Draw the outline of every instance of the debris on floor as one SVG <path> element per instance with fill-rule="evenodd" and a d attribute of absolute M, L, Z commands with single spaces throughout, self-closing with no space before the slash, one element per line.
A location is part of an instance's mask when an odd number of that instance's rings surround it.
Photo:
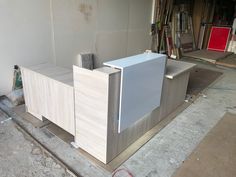
<path fill-rule="evenodd" d="M 34 143 L 32 139 L 19 130 L 11 119 L 12 118 L 7 118 L 5 114 L 0 110 L 0 121 L 5 123 L 0 124 L 0 171 L 1 176 L 5 177 L 12 176 L 30 176 L 39 177 L 43 176 L 58 177 L 70 177 L 71 175 L 53 158 L 36 144 Z"/>

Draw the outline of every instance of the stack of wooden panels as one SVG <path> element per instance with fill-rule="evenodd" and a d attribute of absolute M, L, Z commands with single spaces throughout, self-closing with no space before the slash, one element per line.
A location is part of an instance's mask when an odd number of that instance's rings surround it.
<path fill-rule="evenodd" d="M 194 1 L 193 16 L 193 28 L 194 34 L 196 41 L 198 50 L 199 49 L 206 49 L 208 44 L 208 41 L 212 24 L 215 10 L 216 2 L 216 0 L 210 1 L 198 0 L 200 1 Z"/>
<path fill-rule="evenodd" d="M 173 33 L 173 37 L 175 40 L 174 45 L 175 43 L 176 48 L 177 48 L 183 53 L 195 50 L 196 48 L 194 34 L 193 27 L 193 23 L 191 13 L 192 15 L 191 8 L 191 3 L 187 4 L 183 4 L 176 6 L 177 10 L 173 14 L 175 17 L 172 22 L 172 23 L 176 24 L 174 26 Z"/>
<path fill-rule="evenodd" d="M 172 14 L 174 1 L 172 0 L 163 0 L 165 1 L 160 0 L 156 0 L 155 7 L 155 12 L 153 25 L 152 32 L 152 51 L 158 52 L 169 51 L 169 52 L 167 52 L 169 56 L 171 55 L 170 52 L 172 52 L 173 49 L 171 33 L 169 32 L 170 30 L 169 22 L 171 21 Z M 167 46 L 168 44 L 169 48 L 167 50 Z"/>

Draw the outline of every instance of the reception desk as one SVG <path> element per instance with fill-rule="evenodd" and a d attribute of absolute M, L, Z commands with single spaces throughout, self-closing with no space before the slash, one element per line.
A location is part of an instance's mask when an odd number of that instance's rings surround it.
<path fill-rule="evenodd" d="M 75 142 L 84 150 L 104 163 L 108 163 L 144 134 L 150 130 L 180 105 L 184 102 L 189 78 L 189 71 L 196 65 L 194 64 L 172 60 L 168 60 L 167 66 L 164 59 L 161 64 L 166 71 L 166 75 L 163 74 L 163 79 L 160 79 L 160 75 L 152 75 L 153 78 L 157 79 L 160 84 L 155 86 L 162 89 L 161 90 L 160 104 L 150 111 L 141 117 L 136 117 L 136 119 L 133 123 L 126 126 L 126 128 L 121 131 L 119 130 L 120 116 L 119 117 L 120 107 L 122 103 L 121 99 L 122 79 L 122 70 L 114 65 L 106 64 L 110 66 L 91 71 L 75 66 L 73 67 L 74 75 L 75 99 L 75 105 L 76 131 Z M 139 103 L 132 102 L 133 104 L 145 106 L 146 102 L 139 99 Z M 156 54 L 157 59 L 163 59 L 163 55 Z M 142 78 L 138 77 L 141 83 L 147 83 L 142 81 Z M 145 85 L 145 88 L 152 86 L 149 82 L 149 85 Z M 132 109 L 132 104 L 127 106 Z M 149 98 L 150 94 L 144 94 Z M 158 104 L 158 97 L 154 96 L 157 100 Z M 140 93 L 135 96 L 143 95 Z M 163 81 L 163 88 L 161 86 Z M 124 117 L 128 119 L 130 117 Z"/>
<path fill-rule="evenodd" d="M 123 131 L 127 128 L 131 126 L 146 114 L 152 111 L 156 108 L 160 106 L 163 81 L 165 73 L 166 63 L 166 56 L 164 55 L 152 53 L 146 53 L 138 55 L 112 61 L 104 63 L 104 65 L 120 70 L 121 74 L 120 81 L 119 106 L 118 129 L 119 133 Z"/>
<path fill-rule="evenodd" d="M 57 74 L 57 67 L 49 69 L 55 71 L 50 75 L 34 68 L 28 68 L 22 67 L 22 73 L 27 110 L 35 115 L 39 118 L 42 116 L 50 120 L 75 136 L 75 143 L 82 149 L 97 159 L 106 164 L 116 157 L 123 151 L 147 132 L 155 126 L 184 102 L 186 93 L 190 70 L 196 65 L 194 64 L 171 60 L 166 61 L 165 55 L 152 54 L 143 54 L 135 56 L 137 61 L 131 61 L 135 66 L 145 72 L 133 71 L 125 73 L 123 68 L 113 63 L 107 62 L 103 67 L 92 70 L 88 70 L 77 66 L 73 66 L 73 81 L 71 75 L 71 71 L 67 70 L 61 69 L 61 74 Z M 146 108 L 137 114 L 130 114 L 131 122 L 128 116 L 123 116 L 122 109 L 125 109 L 124 113 L 130 110 L 131 112 L 142 105 Z M 124 85 L 124 80 L 128 78 L 131 73 L 131 79 Z M 135 93 L 125 94 L 128 85 L 128 91 L 133 90 Z M 129 123 L 121 125 L 121 121 L 128 121 Z M 136 60 L 129 57 L 124 60 Z M 138 83 L 134 81 L 135 75 L 137 79 Z M 61 78 L 68 78 L 67 82 Z M 126 98 L 131 99 L 124 103 Z M 57 93 L 51 93 L 56 89 Z M 46 106 L 41 105 L 41 103 L 47 104 Z M 149 100 L 152 95 L 154 99 Z M 133 97 L 129 98 L 130 94 Z M 143 62 L 141 60 L 136 58 L 141 58 Z M 137 63 L 142 64 L 138 66 Z"/>

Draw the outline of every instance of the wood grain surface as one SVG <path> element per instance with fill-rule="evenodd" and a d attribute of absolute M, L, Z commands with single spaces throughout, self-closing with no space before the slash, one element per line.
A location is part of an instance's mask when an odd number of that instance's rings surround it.
<path fill-rule="evenodd" d="M 114 79 L 120 78 L 120 71 L 118 70 L 107 67 L 101 68 L 97 70 L 92 71 L 75 66 L 73 67 L 74 75 L 75 101 L 76 130 L 75 142 L 83 149 L 101 161 L 105 163 L 107 162 L 107 149 L 109 145 L 107 142 L 108 137 L 109 121 L 110 119 L 114 119 L 112 114 L 114 114 L 113 105 L 114 101 L 112 101 L 113 97 L 118 94 L 115 84 L 116 80 Z"/>
<path fill-rule="evenodd" d="M 75 136 L 75 141 L 79 146 L 82 149 L 93 156 L 100 161 L 106 164 L 111 161 L 121 153 L 175 110 L 180 105 L 184 102 L 190 70 L 193 66 L 185 63 L 184 67 L 175 67 L 174 71 L 169 69 L 169 75 L 174 77 L 165 77 L 163 87 L 160 107 L 140 118 L 141 119 L 120 133 L 118 133 L 119 107 L 121 74 L 121 70 L 108 67 L 104 67 L 93 70 L 89 70 L 73 66 L 73 78 L 70 70 L 43 64 L 44 65 L 28 68 L 21 67 L 27 111 L 36 116 L 41 120 L 43 116 L 68 132 Z M 167 67 L 173 68 L 174 62 L 168 62 Z"/>
<path fill-rule="evenodd" d="M 160 107 L 140 118 L 140 120 L 120 133 L 118 133 L 119 105 L 119 96 L 120 80 L 120 71 L 112 68 L 107 73 L 108 68 L 105 67 L 96 71 L 97 70 L 90 71 L 74 66 L 75 107 L 76 125 L 76 142 L 80 148 L 87 152 L 102 162 L 106 164 L 108 163 L 116 157 L 133 143 L 141 137 L 155 126 L 172 112 L 180 105 L 184 102 L 185 98 L 189 75 L 190 70 L 194 65 L 184 65 L 188 67 L 178 69 L 176 70 L 177 74 L 173 72 L 171 73 L 175 76 L 172 80 L 166 77 L 165 76 Z M 170 63 L 169 65 L 176 63 Z"/>
<path fill-rule="evenodd" d="M 74 99 L 73 82 L 73 78 L 72 71 L 68 69 L 58 67 L 47 64 L 42 64 L 35 66 L 29 68 L 21 67 L 24 94 L 27 111 L 42 121 L 42 116 L 54 123 L 61 127 L 73 135 L 75 135 L 74 109 Z"/>

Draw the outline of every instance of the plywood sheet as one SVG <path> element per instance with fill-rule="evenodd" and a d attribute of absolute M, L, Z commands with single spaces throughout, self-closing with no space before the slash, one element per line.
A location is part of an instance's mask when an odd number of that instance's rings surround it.
<path fill-rule="evenodd" d="M 225 58 L 219 60 L 215 63 L 218 65 L 224 66 L 232 68 L 236 68 L 236 54 L 232 54 L 234 55 L 231 55 Z"/>
<path fill-rule="evenodd" d="M 183 56 L 188 57 L 199 59 L 201 59 L 215 64 L 217 60 L 224 58 L 234 53 L 230 52 L 220 52 L 216 51 L 202 50 L 198 50 L 196 51 L 185 53 L 184 52 Z"/>
<path fill-rule="evenodd" d="M 119 117 L 119 125 L 118 131 L 121 132 L 127 128 L 131 126 L 146 114 L 152 111 L 156 108 L 160 106 L 161 97 L 162 89 L 164 74 L 165 74 L 166 56 L 158 54 L 150 53 L 142 54 L 120 59 L 105 63 L 103 64 L 105 65 L 120 69 L 121 69 L 121 79 L 120 94 Z"/>
<path fill-rule="evenodd" d="M 236 115 L 235 114 L 226 113 L 222 120 L 210 131 L 194 151 L 177 171 L 172 177 L 232 177 L 236 176 L 236 169 L 235 167 L 236 161 Z"/>

